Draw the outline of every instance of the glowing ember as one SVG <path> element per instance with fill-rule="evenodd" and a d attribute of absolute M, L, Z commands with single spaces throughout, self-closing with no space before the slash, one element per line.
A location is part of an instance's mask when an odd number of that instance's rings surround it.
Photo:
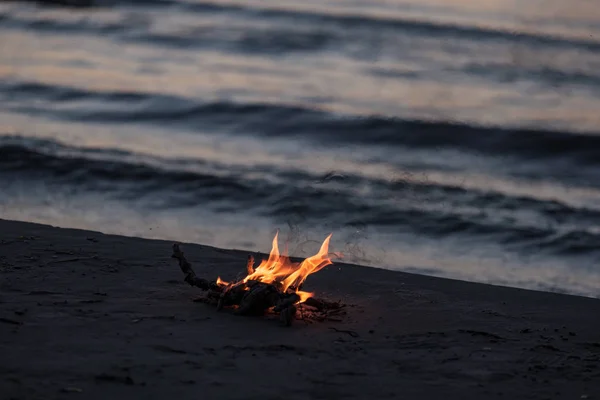
<path fill-rule="evenodd" d="M 278 232 L 273 239 L 272 246 L 268 259 L 262 261 L 259 266 L 254 269 L 249 267 L 248 275 L 241 281 L 233 284 L 224 281 L 219 277 L 216 282 L 220 286 L 233 286 L 251 281 L 256 281 L 266 283 L 274 284 L 280 287 L 281 291 L 285 293 L 297 293 L 300 298 L 299 304 L 304 302 L 314 294 L 300 290 L 304 282 L 309 275 L 317 272 L 327 266 L 332 264 L 329 254 L 329 245 L 331 233 L 323 242 L 318 253 L 306 259 L 299 263 L 292 262 L 287 254 L 280 255 L 278 244 Z"/>

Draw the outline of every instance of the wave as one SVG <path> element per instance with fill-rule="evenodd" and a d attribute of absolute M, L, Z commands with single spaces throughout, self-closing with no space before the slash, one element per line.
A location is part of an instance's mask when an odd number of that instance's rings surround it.
<path fill-rule="evenodd" d="M 346 185 L 333 187 L 326 184 L 313 184 L 319 177 L 301 170 L 280 170 L 275 167 L 255 166 L 236 167 L 186 159 L 167 159 L 110 149 L 88 149 L 69 146 L 53 141 L 11 136 L 0 136 L 0 180 L 39 181 L 51 186 L 60 185 L 90 192 L 96 192 L 129 202 L 140 202 L 147 207 L 171 208 L 200 207 L 218 212 L 248 212 L 272 218 L 283 223 L 292 219 L 309 223 L 317 221 L 354 229 L 361 226 L 370 226 L 397 232 L 409 232 L 436 238 L 448 236 L 483 240 L 489 238 L 528 252 L 533 249 L 564 255 L 595 254 L 600 251 L 597 246 L 600 236 L 588 228 L 600 224 L 600 210 L 574 208 L 561 203 L 480 191 L 445 185 L 404 182 L 404 191 L 400 191 L 397 183 L 372 180 L 359 176 L 349 176 Z M 547 222 L 540 224 L 502 216 L 514 208 Z M 359 196 L 355 188 L 366 184 L 375 187 L 378 196 Z M 399 193 L 398 202 L 389 200 Z"/>
<path fill-rule="evenodd" d="M 89 190 L 105 190 L 110 187 L 105 184 L 110 182 L 117 193 L 125 188 L 139 192 L 145 190 L 191 189 L 185 185 L 195 185 L 202 188 L 202 194 L 205 199 L 218 200 L 221 196 L 246 197 L 251 200 L 259 197 L 260 193 L 254 191 L 250 185 L 232 176 L 224 176 L 212 173 L 185 169 L 185 163 L 175 163 L 171 166 L 156 158 L 139 156 L 122 150 L 102 149 L 83 149 L 67 146 L 48 140 L 29 139 L 12 136 L 3 136 L 0 142 L 0 165 L 3 173 L 18 173 L 21 177 L 48 179 L 53 179 L 72 185 L 79 185 Z M 202 163 L 195 163 L 197 167 L 202 167 Z M 257 194 L 253 198 L 252 193 Z"/>
<path fill-rule="evenodd" d="M 153 5 L 167 6 L 176 4 L 176 2 L 169 0 L 8 0 L 8 2 L 15 2 L 34 3 L 41 6 L 75 8 L 89 8 L 112 7 L 122 5 L 152 6 Z"/>
<path fill-rule="evenodd" d="M 0 15 L 0 24 L 6 27 L 19 28 L 50 33 L 85 33 L 93 35 L 114 35 L 118 40 L 184 49 L 192 47 L 201 48 L 217 48 L 225 51 L 229 50 L 238 53 L 261 54 L 275 54 L 285 52 L 320 51 L 343 38 L 333 32 L 315 31 L 315 29 L 301 29 L 281 26 L 269 27 L 245 26 L 241 27 L 229 26 L 194 27 L 173 32 L 151 32 L 148 21 L 142 18 L 134 19 L 124 16 L 117 21 L 105 21 L 84 17 L 73 20 L 58 20 L 42 15 L 25 18 L 11 15 L 6 12 Z"/>
<path fill-rule="evenodd" d="M 94 18 L 92 13 L 88 16 L 82 15 L 75 19 L 59 19 L 42 13 L 38 14 L 30 14 L 26 17 L 18 14 L 14 14 L 8 9 L 0 13 L 0 26 L 11 28 L 20 28 L 47 33 L 85 33 L 97 35 L 105 35 L 133 30 L 144 29 L 148 27 L 148 22 L 141 18 L 132 18 L 126 15 L 116 21 L 110 21 Z"/>
<path fill-rule="evenodd" d="M 485 64 L 477 63 L 469 63 L 459 69 L 460 71 L 485 77 L 492 76 L 497 78 L 504 82 L 514 82 L 520 80 L 526 80 L 541 81 L 554 87 L 559 87 L 565 85 L 592 85 L 596 86 L 600 85 L 600 76 L 581 72 L 569 72 L 549 67 L 531 68 L 519 67 L 511 64 L 495 63 L 489 63 Z"/>
<path fill-rule="evenodd" d="M 352 32 L 358 30 L 378 31 L 382 30 L 419 35 L 431 36 L 465 38 L 472 40 L 517 41 L 535 45 L 575 48 L 592 51 L 600 50 L 600 42 L 591 39 L 575 38 L 522 32 L 511 30 L 490 28 L 393 17 L 371 16 L 278 8 L 258 7 L 246 5 L 216 3 L 208 1 L 158 0 L 38 0 L 33 2 L 48 5 L 59 5 L 87 7 L 106 7 L 129 6 L 173 8 L 186 13 L 209 14 L 229 13 L 242 16 L 246 19 L 278 19 L 286 24 L 303 22 L 315 27 L 337 28 L 341 32 Z M 59 21 L 45 21 L 39 28 L 74 29 L 78 25 Z M 168 43 L 172 44 L 178 38 L 167 36 Z M 89 29 L 90 24 L 82 23 L 81 30 Z M 307 31 L 302 40 L 309 40 L 311 33 Z M 121 28 L 128 29 L 127 20 L 123 20 Z M 9 14 L 4 14 L 4 20 L 15 19 Z M 152 36 L 142 37 L 150 41 Z M 35 22 L 31 27 L 35 29 Z"/>
<path fill-rule="evenodd" d="M 221 48 L 233 47 L 237 53 L 243 53 L 258 54 L 262 53 L 275 54 L 285 52 L 320 51 L 335 43 L 339 38 L 329 33 L 285 28 L 281 27 L 269 28 L 263 28 L 245 27 L 241 29 L 230 27 L 227 31 L 227 36 L 220 31 L 203 29 L 189 32 L 179 32 L 171 34 L 143 33 L 130 35 L 126 38 L 157 45 L 161 44 L 173 47 L 186 48 L 193 46 L 207 46 Z"/>
<path fill-rule="evenodd" d="M 48 107 L 30 105 L 32 101 L 25 101 L 21 104 L 6 106 L 14 111 L 70 120 L 103 123 L 146 123 L 184 126 L 192 129 L 209 127 L 217 131 L 222 130 L 228 133 L 273 137 L 292 137 L 309 139 L 327 144 L 354 144 L 372 146 L 392 146 L 434 150 L 446 148 L 498 157 L 517 157 L 527 161 L 544 161 L 547 168 L 551 169 L 553 159 L 561 168 L 566 161 L 573 166 L 599 168 L 600 164 L 600 133 L 582 133 L 533 129 L 478 126 L 459 123 L 411 120 L 379 116 L 360 117 L 348 115 L 335 115 L 322 110 L 290 105 L 279 105 L 263 103 L 203 102 L 182 97 L 139 92 L 100 92 L 68 87 L 26 82 L 0 82 L 0 88 L 8 100 L 31 99 L 42 100 L 48 103 Z M 81 104 L 83 100 L 98 100 L 111 104 L 111 110 L 91 108 L 84 104 L 80 107 L 56 108 L 58 102 Z M 235 128 L 231 128 L 231 121 L 236 121 Z"/>

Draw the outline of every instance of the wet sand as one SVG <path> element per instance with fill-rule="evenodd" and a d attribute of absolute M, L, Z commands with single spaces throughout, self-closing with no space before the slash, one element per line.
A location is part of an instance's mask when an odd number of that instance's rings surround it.
<path fill-rule="evenodd" d="M 305 288 L 331 300 L 341 300 L 350 306 L 344 320 L 307 324 L 298 320 L 289 329 L 270 319 L 238 316 L 192 301 L 202 293 L 187 285 L 171 253 L 171 242 L 131 238 L 10 221 L 0 220 L 0 391 L 2 399 L 132 399 L 199 398 L 218 399 L 585 399 L 600 398 L 600 300 L 594 299 L 492 286 L 336 263 L 306 280 Z M 230 279 L 245 269 L 246 252 L 185 244 L 181 246 L 200 277 Z"/>

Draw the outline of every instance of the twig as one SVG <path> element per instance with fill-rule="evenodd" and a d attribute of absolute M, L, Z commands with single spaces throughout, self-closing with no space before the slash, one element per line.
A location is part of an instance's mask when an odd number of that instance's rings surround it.
<path fill-rule="evenodd" d="M 198 278 L 193 270 L 191 265 L 185 257 L 178 244 L 173 244 L 173 251 L 172 258 L 177 259 L 180 267 L 185 276 L 184 281 L 191 285 L 191 286 L 195 286 L 203 290 L 215 289 L 219 286 L 214 282 L 209 281 L 205 279 Z"/>

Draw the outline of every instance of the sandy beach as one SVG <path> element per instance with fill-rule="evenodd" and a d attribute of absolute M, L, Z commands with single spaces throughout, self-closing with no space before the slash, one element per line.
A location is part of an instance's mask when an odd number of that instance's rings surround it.
<path fill-rule="evenodd" d="M 242 317 L 193 301 L 202 292 L 187 285 L 171 255 L 171 242 L 105 235 L 100 233 L 0 220 L 0 391 L 2 399 L 131 399 L 200 398 L 217 399 L 490 399 L 600 399 L 600 300 L 596 299 L 491 286 L 336 263 L 308 278 L 305 288 L 324 298 L 348 303 L 348 313 L 342 320 L 308 324 L 298 320 L 290 327 L 283 327 L 276 321 L 258 317 Z M 199 277 L 235 277 L 244 267 L 247 253 L 192 244 L 181 244 Z"/>

